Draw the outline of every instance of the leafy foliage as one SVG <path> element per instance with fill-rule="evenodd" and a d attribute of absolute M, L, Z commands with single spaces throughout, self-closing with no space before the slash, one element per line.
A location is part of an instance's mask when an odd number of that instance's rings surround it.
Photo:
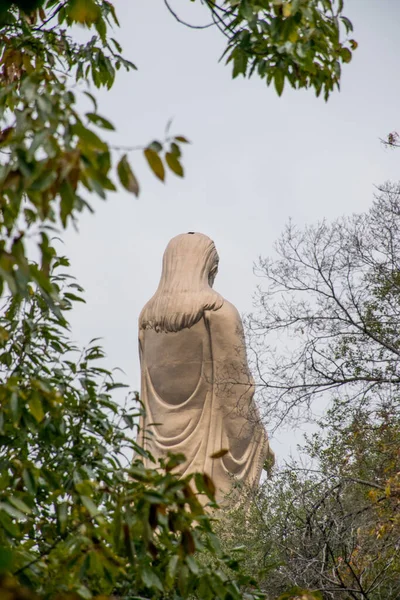
<path fill-rule="evenodd" d="M 97 365 L 104 353 L 95 340 L 84 350 L 78 350 L 69 340 L 66 319 L 55 316 L 39 293 L 30 288 L 29 297 L 21 303 L 11 296 L 3 308 L 0 324 L 1 349 L 0 428 L 0 572 L 6 573 L 4 588 L 22 584 L 42 598 L 54 598 L 58 593 L 86 599 L 96 595 L 113 593 L 126 599 L 138 596 L 156 598 L 171 594 L 173 598 L 242 598 L 239 585 L 252 583 L 249 577 L 241 576 L 238 563 L 223 552 L 213 531 L 210 518 L 204 511 L 198 494 L 206 494 L 214 507 L 213 487 L 209 478 L 200 474 L 179 479 L 172 472 L 181 460 L 179 456 L 166 459 L 158 469 L 145 469 L 139 458 L 144 452 L 135 442 L 135 418 L 141 409 L 137 398 L 127 398 L 128 409 L 120 407 L 112 398 L 112 391 L 121 386 L 108 371 Z M 62 315 L 71 308 L 72 303 L 81 299 L 79 286 L 64 274 L 56 274 L 68 264 L 66 258 L 56 258 L 51 277 L 59 298 Z M 217 567 L 212 570 L 196 556 L 205 552 L 213 556 Z"/>
<path fill-rule="evenodd" d="M 40 6 L 27 3 L 9 5 L 0 20 L 0 80 L 2 84 L 0 95 L 0 239 L 0 295 L 6 284 L 12 294 L 27 297 L 29 281 L 38 284 L 51 308 L 57 311 L 57 298 L 48 278 L 49 263 L 54 253 L 48 234 L 49 229 L 67 226 L 84 209 L 92 210 L 87 199 L 88 191 L 105 200 L 107 192 L 117 190 L 112 167 L 113 159 L 112 146 L 100 135 L 114 130 L 112 123 L 99 114 L 95 98 L 87 91 L 71 91 L 76 82 L 93 83 L 95 87 L 111 88 L 118 68 L 136 69 L 135 65 L 123 57 L 119 43 L 108 35 L 109 27 L 119 24 L 113 5 L 99 0 L 75 0 L 68 2 L 49 0 Z M 168 136 L 164 143 L 154 142 L 144 149 L 146 157 L 151 153 L 150 167 L 158 177 L 164 161 L 175 174 L 183 177 L 180 144 L 188 141 L 183 136 Z M 139 184 L 126 155 L 118 161 L 117 174 L 123 187 L 135 195 L 139 195 Z M 76 43 L 69 31 L 76 22 L 96 32 L 87 43 Z M 26 249 L 26 239 L 36 238 L 41 262 L 40 267 L 30 262 Z M 77 110 L 77 99 L 85 93 L 92 106 L 82 117 Z"/>
<path fill-rule="evenodd" d="M 0 80 L 2 84 L 0 95 L 0 207 L 0 295 L 5 284 L 12 293 L 26 297 L 28 281 L 36 282 L 52 309 L 57 311 L 57 300 L 48 277 L 48 264 L 54 252 L 46 232 L 49 227 L 66 227 L 84 208 L 91 210 L 86 194 L 91 191 L 104 200 L 107 192 L 117 190 L 113 171 L 113 148 L 105 138 L 115 127 L 98 112 L 95 98 L 87 91 L 78 92 L 71 87 L 77 82 L 92 83 L 96 87 L 112 88 L 118 68 L 133 70 L 137 67 L 124 57 L 119 42 L 109 35 L 110 28 L 119 24 L 113 4 L 105 0 L 36 1 L 3 2 L 0 17 Z M 342 14 L 342 2 L 314 0 L 272 1 L 230 0 L 221 5 L 211 1 L 206 2 L 215 21 L 228 37 L 228 62 L 233 61 L 233 76 L 256 73 L 270 84 L 273 80 L 280 95 L 286 78 L 293 87 L 314 87 L 318 95 L 322 90 L 326 98 L 339 83 L 341 63 L 350 61 L 356 41 L 340 42 L 340 22 L 349 32 L 353 26 Z M 188 142 L 184 136 L 167 136 L 163 142 L 156 140 L 142 149 L 150 169 L 159 180 L 164 181 L 167 169 L 179 177 L 184 175 L 181 159 L 181 145 Z M 116 173 L 121 184 L 128 192 L 138 195 L 141 187 L 125 153 L 118 160 Z M 78 43 L 71 37 L 71 26 L 78 23 L 94 33 L 86 43 Z M 35 237 L 42 264 L 40 268 L 30 262 L 26 250 L 26 240 Z M 85 92 L 93 105 L 83 117 L 76 111 L 77 96 Z"/>
<path fill-rule="evenodd" d="M 273 83 L 278 94 L 281 95 L 286 81 L 294 88 L 314 88 L 318 97 L 322 92 L 326 100 L 335 88 L 339 88 L 341 73 L 341 66 L 351 61 L 352 53 L 357 47 L 357 41 L 345 37 L 354 30 L 351 21 L 343 15 L 343 0 L 227 0 L 221 3 L 214 0 L 207 0 L 207 4 L 217 25 L 227 37 L 227 62 L 233 63 L 233 77 L 241 75 L 250 77 L 254 73 L 265 79 L 268 85 Z"/>
<path fill-rule="evenodd" d="M 348 405 L 338 402 L 320 423 L 320 432 L 309 437 L 302 449 L 301 460 L 293 460 L 272 475 L 256 497 L 251 496 L 245 510 L 240 507 L 227 516 L 219 531 L 227 550 L 240 538 L 246 547 L 247 569 L 254 572 L 258 564 L 260 586 L 269 598 L 307 598 L 393 600 L 400 594 L 400 563 L 398 550 L 400 541 L 400 483 L 398 469 L 400 426 L 399 414 L 390 410 L 375 412 L 368 405 L 362 410 L 349 411 Z M 290 584 L 297 587 L 292 591 L 285 591 Z"/>

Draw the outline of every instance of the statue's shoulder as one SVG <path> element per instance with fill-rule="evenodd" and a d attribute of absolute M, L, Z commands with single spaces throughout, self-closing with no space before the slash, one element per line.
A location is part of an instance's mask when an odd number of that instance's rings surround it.
<path fill-rule="evenodd" d="M 206 311 L 205 317 L 208 322 L 209 333 L 211 337 L 214 354 L 214 358 L 221 360 L 231 360 L 238 357 L 237 348 L 244 349 L 243 328 L 242 321 L 239 312 L 233 304 L 226 300 L 224 302 L 218 310 L 212 311 Z"/>
<path fill-rule="evenodd" d="M 228 325 L 231 324 L 237 327 L 237 325 L 242 323 L 240 315 L 238 311 L 234 305 L 230 302 L 225 299 L 221 307 L 214 311 L 207 311 L 208 317 L 212 323 L 218 324 L 222 327 L 230 326 Z"/>
<path fill-rule="evenodd" d="M 221 307 L 216 311 L 215 312 L 217 316 L 217 314 L 220 316 L 230 317 L 241 318 L 237 309 L 232 303 L 225 299 Z"/>

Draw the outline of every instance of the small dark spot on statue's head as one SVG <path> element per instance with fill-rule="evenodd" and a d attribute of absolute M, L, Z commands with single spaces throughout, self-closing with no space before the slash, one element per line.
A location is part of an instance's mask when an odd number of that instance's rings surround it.
<path fill-rule="evenodd" d="M 195 234 L 195 232 L 191 232 L 193 231 L 189 232 L 187 233 L 189 234 Z"/>

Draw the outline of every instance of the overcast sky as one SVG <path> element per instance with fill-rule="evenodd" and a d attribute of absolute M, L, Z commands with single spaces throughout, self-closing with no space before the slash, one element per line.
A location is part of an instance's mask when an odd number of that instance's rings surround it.
<path fill-rule="evenodd" d="M 273 244 L 290 216 L 298 225 L 369 209 L 376 184 L 398 179 L 400 153 L 383 149 L 379 139 L 400 126 L 399 30 L 400 6 L 399 0 L 346 0 L 346 14 L 353 20 L 358 48 L 351 63 L 343 68 L 342 88 L 326 102 L 311 91 L 285 90 L 281 98 L 261 80 L 231 79 L 230 66 L 217 62 L 224 48 L 224 39 L 216 29 L 192 30 L 176 23 L 161 0 L 114 1 L 122 28 L 114 34 L 123 46 L 125 56 L 135 63 L 139 71 L 119 72 L 111 92 L 95 92 L 99 100 L 99 112 L 113 121 L 118 131 L 109 138 L 114 145 L 140 145 L 162 137 L 167 121 L 173 117 L 171 132 L 187 136 L 193 143 L 184 148 L 185 179 L 169 174 L 164 185 L 152 176 L 139 153 L 131 153 L 131 161 L 143 188 L 139 200 L 122 191 L 110 195 L 107 203 L 92 199 L 97 214 L 80 218 L 79 233 L 67 232 L 65 253 L 72 259 L 72 272 L 85 288 L 87 304 L 77 307 L 72 315 L 73 337 L 82 345 L 101 335 L 107 355 L 107 367 L 122 367 L 132 388 L 139 389 L 140 372 L 137 348 L 137 321 L 140 310 L 157 288 L 163 251 L 170 238 L 182 232 L 199 231 L 214 239 L 221 259 L 215 288 L 244 314 L 252 309 L 252 297 L 257 282 L 252 265 L 259 255 L 273 254 Z M 207 10 L 197 2 L 170 0 L 183 17 L 195 23 L 208 23 Z M 293 436 L 283 431 L 272 444 L 279 458 L 288 453 Z"/>

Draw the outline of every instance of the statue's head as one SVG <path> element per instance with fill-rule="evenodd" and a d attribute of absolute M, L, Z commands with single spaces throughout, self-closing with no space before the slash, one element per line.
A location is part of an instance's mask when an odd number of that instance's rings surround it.
<path fill-rule="evenodd" d="M 185 327 L 190 327 L 201 319 L 205 310 L 216 310 L 222 306 L 224 300 L 212 288 L 217 271 L 219 258 L 213 241 L 208 237 L 200 233 L 190 232 L 175 237 L 170 241 L 164 253 L 161 279 L 156 293 L 143 309 L 139 319 L 140 327 L 144 329 L 149 328 L 162 331 L 178 331 Z"/>
<path fill-rule="evenodd" d="M 163 257 L 163 263 L 162 280 L 171 284 L 177 289 L 183 285 L 192 287 L 196 289 L 209 286 L 212 287 L 218 270 L 219 257 L 213 241 L 204 234 L 191 232 L 175 236 L 168 244 Z"/>

